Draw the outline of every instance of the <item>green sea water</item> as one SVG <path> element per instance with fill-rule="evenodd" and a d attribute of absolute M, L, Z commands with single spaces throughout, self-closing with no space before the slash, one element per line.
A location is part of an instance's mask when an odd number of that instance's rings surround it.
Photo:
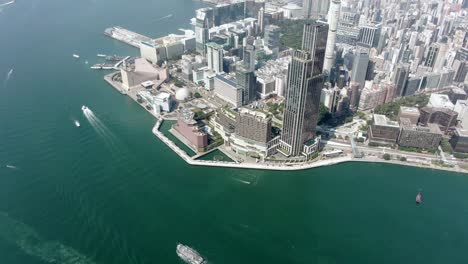
<path fill-rule="evenodd" d="M 188 166 L 150 132 L 155 120 L 140 106 L 107 85 L 102 79 L 103 73 L 88 68 L 98 61 L 97 53 L 128 55 L 138 55 L 137 50 L 106 37 L 101 33 L 108 26 L 119 25 L 155 38 L 188 26 L 189 20 L 201 3 L 189 0 L 79 0 L 21 0 L 0 10 L 0 264 L 137 264 L 182 263 L 175 252 L 176 243 L 184 243 L 196 249 L 213 264 L 266 263 L 468 263 L 468 176 L 440 171 L 377 164 L 351 163 L 298 172 L 278 172 L 198 167 Z M 83 104 L 88 105 L 95 115 L 91 122 L 84 117 L 80 108 Z M 423 189 L 424 201 L 420 207 L 415 205 L 415 195 Z M 82 123 L 79 129 L 72 124 L 75 118 Z M 78 61 L 72 58 L 73 52 L 82 56 Z"/>

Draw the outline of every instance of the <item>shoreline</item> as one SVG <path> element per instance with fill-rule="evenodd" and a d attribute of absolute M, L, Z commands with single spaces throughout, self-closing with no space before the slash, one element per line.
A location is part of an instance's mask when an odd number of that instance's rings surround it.
<path fill-rule="evenodd" d="M 194 166 L 204 166 L 226 168 L 248 169 L 278 171 L 296 171 L 305 170 L 351 162 L 374 163 L 382 163 L 403 166 L 415 167 L 425 169 L 432 169 L 457 173 L 468 174 L 468 170 L 454 168 L 437 166 L 433 164 L 427 166 L 417 163 L 403 162 L 395 160 L 388 160 L 359 158 L 355 158 L 350 156 L 314 161 L 310 163 L 294 164 L 287 164 L 289 165 L 270 163 L 257 163 L 214 161 L 196 160 L 195 158 L 201 157 L 209 153 L 198 153 L 194 157 L 190 157 L 186 152 L 181 149 L 172 141 L 165 136 L 159 129 L 163 121 L 168 120 L 161 117 L 150 111 L 137 101 L 136 98 L 129 93 L 123 91 L 109 77 L 113 76 L 116 72 L 104 75 L 105 81 L 122 95 L 126 95 L 143 108 L 147 112 L 158 120 L 152 129 L 152 133 L 183 160 L 188 164 Z M 223 153 L 227 155 L 224 151 Z"/>

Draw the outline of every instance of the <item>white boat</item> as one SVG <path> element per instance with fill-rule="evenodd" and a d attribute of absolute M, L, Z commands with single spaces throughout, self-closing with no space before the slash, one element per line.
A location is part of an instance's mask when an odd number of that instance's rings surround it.
<path fill-rule="evenodd" d="M 73 54 L 73 57 L 78 59 L 79 57 L 80 59 L 80 56 L 76 54 Z"/>
<path fill-rule="evenodd" d="M 205 263 L 205 261 L 201 255 L 195 250 L 185 245 L 179 244 L 178 244 L 176 248 L 176 252 L 179 257 L 187 263 L 190 264 L 201 264 Z"/>
<path fill-rule="evenodd" d="M 102 57 L 104 58 L 108 55 L 102 54 L 97 54 L 97 57 Z"/>
<path fill-rule="evenodd" d="M 86 106 L 84 104 L 81 109 L 83 110 L 81 111 L 86 111 L 90 109 Z"/>
<path fill-rule="evenodd" d="M 75 120 L 74 123 L 76 127 L 80 127 L 80 125 L 79 121 Z"/>

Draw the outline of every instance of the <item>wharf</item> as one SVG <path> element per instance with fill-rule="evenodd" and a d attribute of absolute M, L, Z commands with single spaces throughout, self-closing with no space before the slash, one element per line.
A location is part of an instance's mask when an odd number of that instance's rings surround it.
<path fill-rule="evenodd" d="M 104 32 L 105 35 L 125 43 L 134 47 L 139 48 L 141 42 L 152 42 L 152 39 L 148 37 L 129 30 L 118 26 L 114 26 L 116 27 L 107 28 Z"/>

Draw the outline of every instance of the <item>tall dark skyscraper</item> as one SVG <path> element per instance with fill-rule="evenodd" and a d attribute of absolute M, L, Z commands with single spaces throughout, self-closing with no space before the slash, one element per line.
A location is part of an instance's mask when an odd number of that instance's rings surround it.
<path fill-rule="evenodd" d="M 304 146 L 314 141 L 316 134 L 316 129 L 319 113 L 319 108 L 321 92 L 325 77 L 322 73 L 325 53 L 328 27 L 324 24 L 316 23 L 313 23 L 304 25 L 303 46 L 303 50 L 295 51 L 288 70 L 288 84 L 286 94 L 283 129 L 280 144 L 280 151 L 287 156 L 300 156 L 304 151 Z"/>
<path fill-rule="evenodd" d="M 405 89 L 409 74 L 409 65 L 405 64 L 399 64 L 396 68 L 395 73 L 393 77 L 393 81 L 395 85 L 395 98 L 404 96 L 405 92 Z"/>
<path fill-rule="evenodd" d="M 252 102 L 256 99 L 256 78 L 254 72 L 255 71 L 250 70 L 243 65 L 238 65 L 236 71 L 236 83 L 237 87 L 243 90 L 243 100 L 242 100 L 244 105 L 248 104 Z"/>
<path fill-rule="evenodd" d="M 304 25 L 303 33 L 302 46 L 301 50 L 309 53 L 313 62 L 313 76 L 323 72 L 324 60 L 327 41 L 328 33 L 328 25 L 323 23 L 314 22 L 312 23 L 308 23 Z"/>

